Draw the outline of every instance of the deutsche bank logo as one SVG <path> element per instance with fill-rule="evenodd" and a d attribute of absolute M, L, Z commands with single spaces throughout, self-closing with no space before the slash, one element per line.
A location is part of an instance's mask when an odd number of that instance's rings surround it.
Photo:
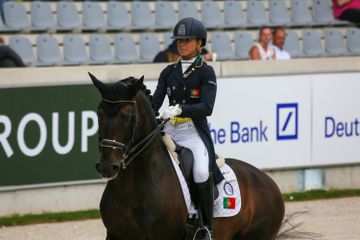
<path fill-rule="evenodd" d="M 277 104 L 277 108 L 276 119 L 277 125 L 276 129 L 277 135 L 277 140 L 281 140 L 298 139 L 298 103 L 287 103 L 285 104 Z"/>

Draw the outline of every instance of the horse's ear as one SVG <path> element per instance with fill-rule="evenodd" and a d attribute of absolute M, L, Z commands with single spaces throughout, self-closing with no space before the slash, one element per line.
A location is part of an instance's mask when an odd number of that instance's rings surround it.
<path fill-rule="evenodd" d="M 105 85 L 104 83 L 103 83 L 99 80 L 93 75 L 89 72 L 88 73 L 95 87 L 102 93 L 104 89 Z"/>
<path fill-rule="evenodd" d="M 135 95 L 141 88 L 142 88 L 144 79 L 144 76 L 143 76 L 135 82 L 133 86 L 133 89 Z"/>

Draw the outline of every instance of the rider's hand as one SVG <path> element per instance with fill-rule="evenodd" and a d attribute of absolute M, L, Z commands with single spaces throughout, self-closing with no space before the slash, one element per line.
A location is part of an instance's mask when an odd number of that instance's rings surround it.
<path fill-rule="evenodd" d="M 162 119 L 170 119 L 168 118 L 172 119 L 177 116 L 180 115 L 182 111 L 180 105 L 178 104 L 174 106 L 169 106 L 167 110 L 162 114 Z"/>

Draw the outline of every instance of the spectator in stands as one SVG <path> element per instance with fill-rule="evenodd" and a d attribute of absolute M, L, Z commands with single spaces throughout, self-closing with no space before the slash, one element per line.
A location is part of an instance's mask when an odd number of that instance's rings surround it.
<path fill-rule="evenodd" d="M 255 43 L 253 47 L 250 49 L 249 54 L 249 58 L 252 60 L 268 60 L 275 59 L 275 53 L 274 49 L 271 45 L 272 37 L 272 31 L 270 27 L 265 27 L 260 28 L 259 35 L 259 42 Z"/>
<path fill-rule="evenodd" d="M 153 61 L 154 63 L 167 62 L 176 62 L 179 58 L 180 56 L 178 52 L 177 47 L 176 40 L 172 40 L 174 41 L 164 50 L 158 53 L 155 57 Z"/>
<path fill-rule="evenodd" d="M 155 57 L 153 61 L 154 63 L 171 62 L 176 62 L 179 58 L 180 56 L 178 52 L 177 47 L 176 39 L 174 39 L 172 43 L 168 46 L 168 48 L 158 53 Z M 204 47 L 205 48 L 202 48 L 201 54 L 204 60 L 207 61 L 216 61 L 216 53 L 210 52 Z"/>
<path fill-rule="evenodd" d="M 8 46 L 5 45 L 5 41 L 3 37 L 0 36 L 0 68 L 13 67 L 25 67 L 25 65 L 19 55 L 13 50 Z"/>
<path fill-rule="evenodd" d="M 333 6 L 333 13 L 334 17 L 341 20 L 345 20 L 356 23 L 360 23 L 360 0 L 332 0 Z"/>
<path fill-rule="evenodd" d="M 288 52 L 284 50 L 285 39 L 286 37 L 286 33 L 284 28 L 276 28 L 273 32 L 273 47 L 275 51 L 275 58 L 278 60 L 284 60 L 289 59 L 291 58 L 289 53 Z"/>

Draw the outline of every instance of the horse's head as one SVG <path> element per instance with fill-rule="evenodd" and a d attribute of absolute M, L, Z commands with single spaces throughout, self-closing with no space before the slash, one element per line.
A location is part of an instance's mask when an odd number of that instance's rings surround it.
<path fill-rule="evenodd" d="M 93 83 L 102 95 L 102 99 L 98 107 L 97 116 L 98 114 L 99 128 L 99 139 L 100 159 L 96 164 L 97 171 L 107 178 L 115 178 L 123 163 L 126 158 L 134 139 L 134 132 L 136 125 L 136 103 L 134 99 L 137 93 L 143 85 L 143 76 L 139 79 L 131 77 L 121 80 L 115 83 L 106 84 L 98 80 L 96 77 L 89 73 L 89 75 Z"/>

